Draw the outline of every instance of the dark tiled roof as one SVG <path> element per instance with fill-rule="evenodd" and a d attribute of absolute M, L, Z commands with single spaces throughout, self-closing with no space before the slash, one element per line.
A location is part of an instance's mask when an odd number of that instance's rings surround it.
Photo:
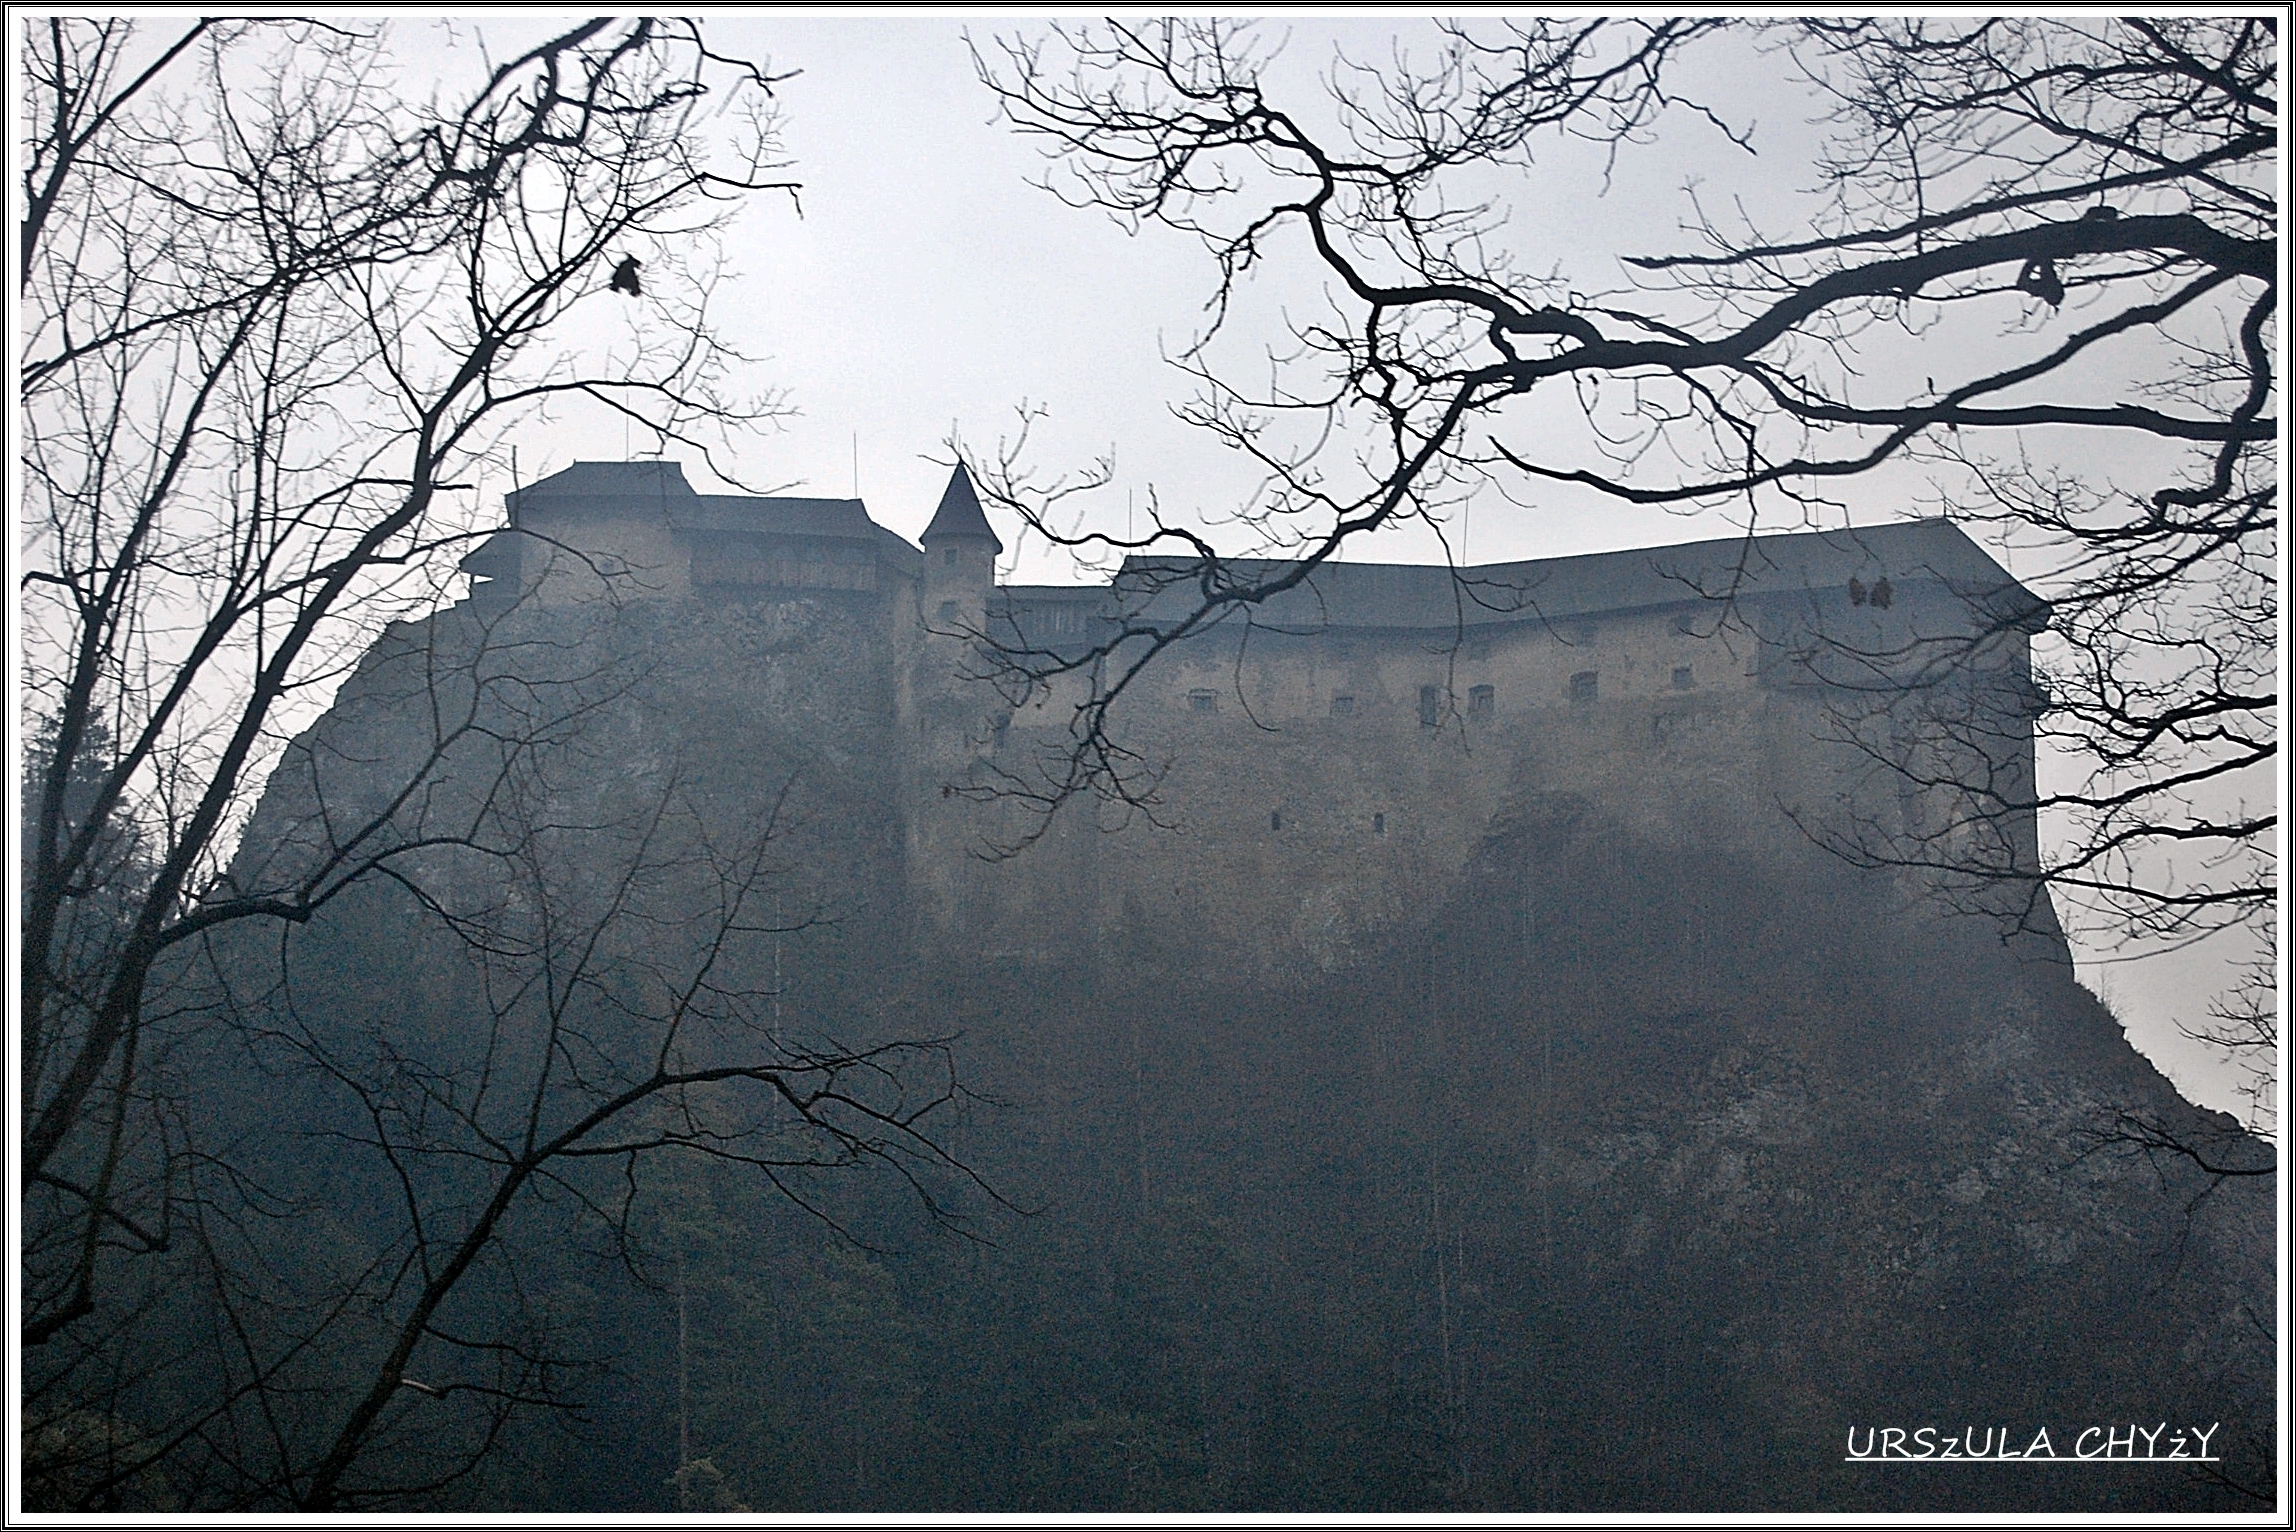
<path fill-rule="evenodd" d="M 939 538 L 972 538 L 988 540 L 999 555 L 1005 550 L 987 520 L 965 466 L 960 462 L 954 469 L 932 520 L 920 540 L 928 544 Z"/>
<path fill-rule="evenodd" d="M 1338 628 L 1421 630 L 1546 621 L 1676 605 L 1728 596 L 1755 598 L 1842 590 L 1853 576 L 1869 586 L 1884 576 L 1901 589 L 1934 584 L 2036 628 L 2048 609 L 1953 524 L 1936 518 L 1837 532 L 1781 534 L 1464 568 L 1340 562 L 1324 565 L 1298 586 L 1251 611 L 1257 625 L 1308 633 Z M 914 546 L 871 520 L 860 499 L 697 495 L 675 461 L 579 462 L 512 495 L 520 511 L 659 511 L 677 531 L 702 534 L 790 536 L 870 542 L 888 564 L 913 572 L 918 556 Z M 1175 621 L 1192 609 L 1199 591 L 1195 560 L 1129 558 L 1112 586 L 1015 586 L 1002 589 L 995 610 L 1025 631 L 1042 626 L 1068 642 L 1088 624 L 1080 605 L 1112 619 L 1121 608 L 1135 620 Z M 957 465 L 924 538 L 982 538 L 1003 552 L 963 464 Z M 1235 560 L 1221 566 L 1235 580 L 1254 583 L 1290 567 L 1279 561 Z M 504 551 L 491 541 L 467 557 L 464 567 L 485 573 Z"/>
<path fill-rule="evenodd" d="M 915 547 L 870 519 L 862 500 L 811 497 L 699 495 L 689 486 L 680 463 L 663 459 L 625 462 L 579 462 L 518 491 L 510 497 L 520 518 L 557 511 L 597 513 L 621 510 L 662 515 L 676 532 L 754 534 L 863 541 L 875 545 L 881 557 L 907 565 L 916 561 Z"/>
<path fill-rule="evenodd" d="M 692 501 L 668 507 L 672 529 L 687 533 L 788 536 L 866 542 L 874 547 L 879 561 L 912 573 L 919 556 L 915 546 L 870 519 L 862 500 L 791 497 L 696 496 Z"/>
<path fill-rule="evenodd" d="M 1885 575 L 1898 587 L 1936 582 L 1960 597 L 1981 596 L 2002 609 L 2039 616 L 2047 609 L 1951 522 L 1928 520 L 1840 532 L 1784 534 L 1473 567 L 1332 563 L 1252 612 L 1256 624 L 1307 632 L 1336 628 L 1427 629 L 1537 621 L 1666 606 L 1730 596 L 1752 598 L 1834 590 L 1855 575 L 1868 584 Z M 1200 597 L 1194 559 L 1132 557 L 1114 582 L 1136 616 L 1151 621 L 1180 619 Z M 1223 565 L 1239 581 L 1259 581 L 1289 567 L 1278 561 L 1238 560 Z"/>
<path fill-rule="evenodd" d="M 668 507 L 670 525 L 678 531 L 757 533 L 865 540 L 873 540 L 879 531 L 860 500 L 790 497 L 711 496 L 698 496 Z"/>
<path fill-rule="evenodd" d="M 509 498 L 524 510 L 565 502 L 580 502 L 584 508 L 601 501 L 630 501 L 659 504 L 695 498 L 695 492 L 687 482 L 680 463 L 668 460 L 580 462 L 517 490 Z"/>
<path fill-rule="evenodd" d="M 1057 604 L 1085 604 L 1097 607 L 1104 604 L 1108 589 L 1106 585 L 1007 585 L 997 587 L 997 594 L 1003 604 L 1020 605 Z"/>
<path fill-rule="evenodd" d="M 519 550 L 516 543 L 525 540 L 514 532 L 502 531 L 484 539 L 458 561 L 457 568 L 483 578 L 514 576 L 518 567 Z"/>

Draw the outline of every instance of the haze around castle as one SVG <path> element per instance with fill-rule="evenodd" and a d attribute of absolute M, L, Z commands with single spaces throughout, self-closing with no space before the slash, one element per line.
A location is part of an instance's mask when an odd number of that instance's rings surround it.
<path fill-rule="evenodd" d="M 1988 1513 L 2241 1513 L 2285 1498 L 2284 908 L 2280 28 L 2263 15 L 994 18 L 770 13 L 661 17 L 39 16 L 13 32 L 24 101 L 17 642 L 19 1511 L 73 1514 Z"/>
<path fill-rule="evenodd" d="M 1037 147 L 996 120 L 965 43 L 988 47 L 995 25 L 934 18 L 722 17 L 712 34 L 791 75 L 775 87 L 797 200 L 759 199 L 730 236 L 732 301 L 721 306 L 730 341 L 755 360 L 749 387 L 779 391 L 789 413 L 715 461 L 735 477 L 720 483 L 693 451 L 674 449 L 696 489 L 862 499 L 874 521 L 914 542 L 932 515 L 959 443 L 976 457 L 1017 433 L 1019 408 L 1040 406 L 1027 457 L 1051 473 L 1114 458 L 1113 482 L 1071 506 L 1077 526 L 1115 531 L 1144 526 L 1152 502 L 1172 521 L 1219 530 L 1260 488 L 1254 470 L 1172 416 L 1191 382 L 1170 364 L 1203 324 L 1207 262 L 1201 250 L 1163 230 L 1132 237 L 1103 215 L 1069 208 L 1035 184 L 1047 171 Z M 1709 132 L 1681 131 L 1668 138 L 1669 178 L 1610 174 L 1597 146 L 1557 149 L 1542 162 L 1543 187 L 1575 186 L 1579 213 L 1546 231 L 1554 260 L 1584 280 L 1628 284 L 1614 252 L 1667 245 L 1694 187 L 1787 206 L 1803 189 L 1791 173 L 1809 105 L 1783 96 L 1761 115 L 1758 157 Z M 1478 564 L 1670 545 L 1746 532 L 1737 513 L 1628 506 L 1552 485 L 1531 505 L 1483 495 L 1440 529 L 1414 522 L 1349 545 L 1341 558 L 1382 562 Z M 2223 1057 L 2181 1034 L 2251 955 L 2237 933 L 2157 951 L 2071 923 L 2068 930 L 2082 982 L 2112 1003 L 2137 1045 L 2198 1103 L 2232 1109 L 2239 1076 Z M 624 423 L 572 411 L 519 433 L 521 481 L 531 483 L 576 461 L 640 456 L 651 448 Z M 1839 508 L 1799 524 L 1764 522 L 1762 532 L 1880 525 L 1920 514 L 1931 485 L 1919 471 L 1892 463 L 1833 490 Z M 1277 67 L 1304 82 L 1329 65 L 1334 47 L 1378 57 L 1405 31 L 1386 19 L 1293 24 Z M 1108 577 L 1008 523 L 997 577 L 1024 584 L 1083 584 Z M 439 34 L 411 24 L 401 32 L 410 69 L 468 67 Z M 2049 573 L 2027 550 L 1988 543 L 1987 553 L 2027 581 Z M 611 345 L 630 316 L 600 298 L 588 338 Z M 496 17 L 485 31 L 498 56 L 541 27 Z M 479 521 L 497 520 L 510 465 L 480 493 Z M 2093 432 L 2077 446 L 2091 461 L 2137 450 Z M 2037 764 L 2044 789 L 2073 770 L 2044 751 Z M 1253 336 L 1282 338 L 1271 307 Z"/>

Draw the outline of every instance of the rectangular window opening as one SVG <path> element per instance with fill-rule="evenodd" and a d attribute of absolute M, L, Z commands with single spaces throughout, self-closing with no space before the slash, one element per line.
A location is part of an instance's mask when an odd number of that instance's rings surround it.
<path fill-rule="evenodd" d="M 1676 690 L 1689 690 L 1694 688 L 1693 668 L 1686 666 L 1674 668 L 1672 672 L 1672 687 Z"/>
<path fill-rule="evenodd" d="M 1187 696 L 1191 712 L 1207 714 L 1216 712 L 1218 697 L 1215 691 L 1207 689 L 1191 690 Z"/>
<path fill-rule="evenodd" d="M 1375 836 L 1384 836 L 1386 832 L 1385 817 L 1384 813 L 1375 813 L 1373 817 L 1373 832 Z"/>
<path fill-rule="evenodd" d="M 1435 685 L 1423 685 L 1419 691 L 1418 711 L 1420 724 L 1424 727 L 1435 727 L 1441 721 L 1443 702 L 1443 688 Z"/>
<path fill-rule="evenodd" d="M 1495 688 L 1490 685 L 1480 685 L 1470 688 L 1468 715 L 1471 719 L 1489 719 L 1495 711 Z"/>
<path fill-rule="evenodd" d="M 1598 673 L 1594 671 L 1584 671 L 1572 675 L 1569 682 L 1569 698 L 1574 703 L 1590 703 L 1596 700 L 1598 691 Z"/>
<path fill-rule="evenodd" d="M 1330 709 L 1331 716 L 1337 718 L 1352 717 L 1355 711 L 1355 699 L 1350 695 L 1337 695 L 1332 698 Z"/>
<path fill-rule="evenodd" d="M 1276 832 L 1280 832 L 1282 828 L 1282 817 L 1280 811 L 1271 811 L 1270 818 L 1270 830 Z"/>

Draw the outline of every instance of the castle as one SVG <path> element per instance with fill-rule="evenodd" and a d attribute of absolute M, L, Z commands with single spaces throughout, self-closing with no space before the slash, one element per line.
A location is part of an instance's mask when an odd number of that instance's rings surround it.
<path fill-rule="evenodd" d="M 1013 792 L 1069 759 L 1076 708 L 1103 667 L 1058 665 L 1125 630 L 1148 632 L 1186 617 L 1200 588 L 1191 561 L 1134 557 L 1103 585 L 998 585 L 996 535 L 960 465 L 917 547 L 871 520 L 861 500 L 697 495 L 673 461 L 580 462 L 508 496 L 509 523 L 464 560 L 476 614 L 577 606 L 609 596 L 715 614 L 742 609 L 848 639 L 821 685 L 843 698 L 843 728 L 880 770 L 877 804 L 918 949 L 1023 965 L 1139 951 L 1181 953 L 1200 971 L 1262 980 L 1343 971 L 1378 942 L 1409 936 L 1459 885 L 1480 847 L 1560 818 L 1659 843 L 1722 849 L 1773 866 L 1840 866 L 1816 842 L 1856 845 L 1916 883 L 1960 866 L 2013 882 L 2036 864 L 2029 643 L 2048 609 L 1949 522 L 1932 520 L 1464 568 L 1340 562 L 1177 643 L 1138 676 L 1108 713 L 1109 732 L 1138 765 L 1137 793 L 1071 802 L 1047 822 Z M 2017 916 L 2054 939 L 2045 898 L 2025 897 Z M 1278 566 L 1233 561 L 1223 573 L 1248 579 Z"/>

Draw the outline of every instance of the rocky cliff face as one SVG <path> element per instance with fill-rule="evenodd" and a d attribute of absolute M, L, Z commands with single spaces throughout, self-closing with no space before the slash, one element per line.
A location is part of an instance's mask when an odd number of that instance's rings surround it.
<path fill-rule="evenodd" d="M 388 632 L 345 683 L 325 718 L 290 745 L 253 817 L 232 871 L 243 888 L 290 888 L 320 869 L 387 852 L 394 863 L 485 903 L 488 862 L 542 825 L 601 868 L 616 862 L 649 823 L 674 821 L 685 840 L 655 857 L 700 880 L 708 855 L 766 846 L 775 923 L 812 925 L 814 941 L 902 942 L 902 773 L 893 720 L 892 659 L 874 595 L 825 593 L 777 601 L 593 603 L 480 618 L 467 605 Z"/>
<path fill-rule="evenodd" d="M 1843 870 L 1670 844 L 1566 794 L 1519 794 L 1412 937 L 1361 952 L 1341 974 L 1276 984 L 1211 973 L 1170 923 L 1058 956 L 979 951 L 914 958 L 902 860 L 906 760 L 873 631 L 825 599 L 707 609 L 663 605 L 506 621 L 483 637 L 464 612 L 391 636 L 282 767 L 241 854 L 243 882 L 277 881 L 384 801 L 432 752 L 444 719 L 476 719 L 392 812 L 403 836 L 465 823 L 511 769 L 529 819 L 594 828 L 561 854 L 607 858 L 667 795 L 692 805 L 693 843 L 725 842 L 780 816 L 775 896 L 827 918 L 728 978 L 889 1034 L 962 1032 L 965 1079 L 994 1102 L 954 1127 L 951 1145 L 1031 1217 L 999 1226 L 993 1261 L 920 1258 L 889 1276 L 881 1319 L 925 1378 L 883 1440 L 917 1462 L 849 1486 L 792 1469 L 805 1426 L 750 1420 L 714 1458 L 748 1505 L 1368 1509 L 2236 1509 L 2271 1491 L 2275 1224 L 2268 1178 L 2211 1179 L 2116 1137 L 2127 1119 L 2154 1121 L 2244 1167 L 2268 1151 L 2177 1099 L 2045 941 L 2008 942 Z M 2090 1428 L 2205 1431 L 2215 1463 L 1852 1462 L 1891 1429 L 2076 1453 Z M 771 1254 L 744 1278 L 772 1306 Z"/>
<path fill-rule="evenodd" d="M 2216 1478 L 2269 1486 L 2274 1227 L 2268 1179 L 2218 1182 L 2116 1141 L 2126 1118 L 2148 1118 L 2245 1166 L 2269 1163 L 2269 1151 L 2178 1098 L 2053 955 L 1902 910 L 1852 876 L 1790 882 L 1729 860 L 1636 841 L 1591 813 L 1557 803 L 1544 822 L 1491 838 L 1427 946 L 1396 952 L 1342 986 L 1235 995 L 1140 971 L 1120 976 L 1079 1019 L 1007 990 L 973 1011 L 976 1036 L 1020 1035 L 987 1070 L 1054 1130 L 1043 1193 L 1089 1222 L 1118 1205 L 1226 1230 L 1253 1280 L 1209 1287 L 1200 1365 L 1226 1371 L 1208 1440 L 1244 1444 L 1265 1370 L 1305 1386 L 1368 1366 L 1427 1385 L 1430 1503 L 1490 1509 L 2125 1509 L 2254 1503 Z M 2165 1427 L 2210 1435 L 2222 1465 L 1849 1462 L 1897 1428 L 1915 1453 L 1973 1429 L 1992 1452 L 2028 1450 L 2042 1428 L 2064 1456 Z"/>

